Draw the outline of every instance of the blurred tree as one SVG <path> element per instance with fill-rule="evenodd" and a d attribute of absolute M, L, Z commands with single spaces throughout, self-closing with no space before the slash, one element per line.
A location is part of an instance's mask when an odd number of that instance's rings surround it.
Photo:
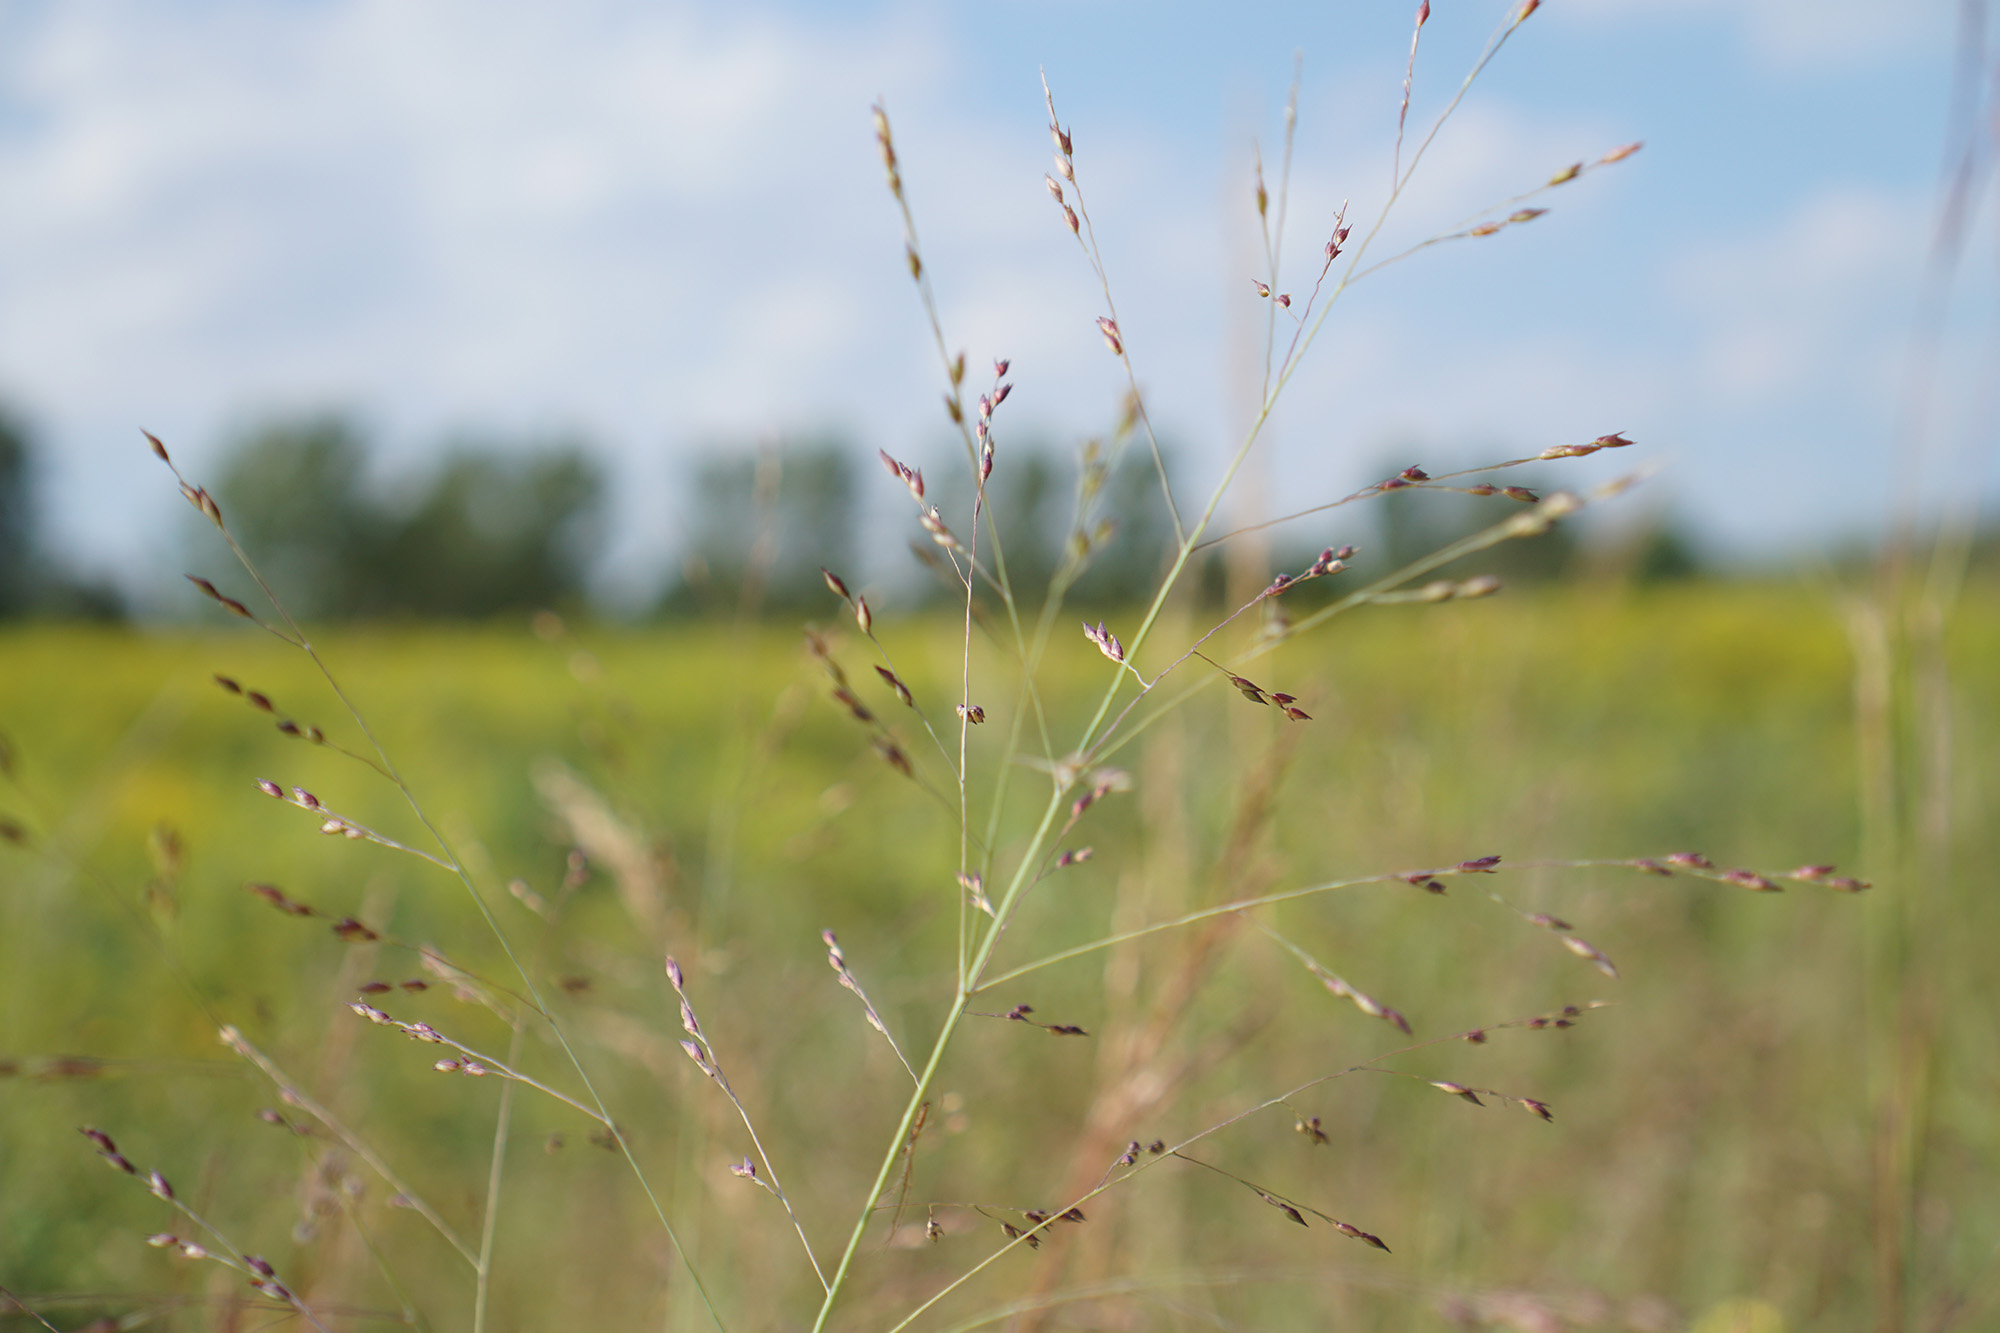
<path fill-rule="evenodd" d="M 1676 523 L 1661 519 L 1648 525 L 1632 573 L 1633 581 L 1644 583 L 1671 582 L 1699 578 L 1706 572 L 1699 545 Z"/>
<path fill-rule="evenodd" d="M 584 598 L 589 565 L 601 546 L 602 474 L 578 444 L 566 441 L 513 457 L 490 445 L 463 444 L 450 455 L 415 509 L 388 525 L 381 541 L 368 550 L 361 567 L 367 573 L 355 609 L 362 614 L 407 613 L 430 616 L 482 617 L 517 608 L 573 606 Z"/>
<path fill-rule="evenodd" d="M 1039 441 L 1011 442 L 1000 453 L 986 489 L 991 516 L 1001 535 L 1009 579 L 1019 605 L 1030 610 L 1040 607 L 1057 574 L 1075 562 L 1066 599 L 1081 607 L 1114 608 L 1150 598 L 1173 553 L 1172 528 L 1149 449 L 1132 442 L 1113 461 L 1099 440 L 1086 440 L 1074 459 L 1062 459 Z M 960 453 L 935 469 L 940 478 L 929 488 L 949 524 L 969 525 L 972 483 Z M 910 548 L 936 575 L 927 592 L 943 601 L 962 599 L 962 586 L 921 531 Z"/>
<path fill-rule="evenodd" d="M 30 567 L 35 548 L 27 434 L 21 422 L 11 413 L 0 411 L 0 617 L 18 615 L 27 608 L 34 592 Z"/>
<path fill-rule="evenodd" d="M 1145 441 L 1128 441 L 1126 447 L 1100 463 L 1093 442 L 1087 442 L 1080 458 L 1081 486 L 1092 496 L 1084 506 L 1081 524 L 1069 534 L 1067 552 L 1083 551 L 1084 565 L 1074 587 L 1074 599 L 1082 606 L 1122 606 L 1146 601 L 1153 595 L 1177 548 L 1156 464 Z M 1174 489 L 1184 509 L 1188 501 L 1178 484 Z M 1167 455 L 1168 477 L 1173 480 L 1172 457 Z"/>
<path fill-rule="evenodd" d="M 851 447 L 830 436 L 765 446 L 754 454 L 738 449 L 714 449 L 697 460 L 690 476 L 691 508 L 682 576 L 668 589 L 659 606 L 664 614 L 684 614 L 700 610 L 756 615 L 764 610 L 796 611 L 821 606 L 826 595 L 819 568 L 849 568 L 855 545 L 855 472 Z"/>
<path fill-rule="evenodd" d="M 1074 477 L 1044 448 L 1031 444 L 1008 450 L 1004 467 L 997 465 L 988 482 L 988 502 L 1003 543 L 1010 583 L 1022 607 L 1039 607 L 1057 571 L 1074 509 Z M 970 480 L 961 478 L 962 485 L 948 490 L 971 492 Z"/>
<path fill-rule="evenodd" d="M 81 579 L 67 572 L 40 544 L 34 497 L 35 472 L 31 436 L 24 419 L 0 405 L 0 619 L 29 614 L 110 621 L 124 617 L 125 611 L 120 595 L 107 584 Z"/>
<path fill-rule="evenodd" d="M 1479 497 L 1414 488 L 1390 493 L 1373 502 L 1378 549 L 1370 553 L 1362 542 L 1365 567 L 1372 576 L 1402 567 L 1445 546 L 1502 521 L 1523 510 L 1523 502 L 1499 496 Z M 1438 576 L 1461 578 L 1476 574 L 1495 574 L 1508 583 L 1529 583 L 1559 578 L 1571 569 L 1577 541 L 1571 526 L 1560 524 L 1542 537 L 1506 541 L 1440 570 Z M 1536 476 L 1517 471 L 1492 479 L 1492 484 L 1525 487 L 1539 494 L 1548 493 Z M 1386 467 L 1380 475 L 1393 477 L 1403 465 Z"/>
<path fill-rule="evenodd" d="M 295 614 L 311 617 L 352 615 L 368 600 L 368 584 L 381 574 L 379 553 L 392 522 L 364 493 L 366 449 L 357 426 L 338 415 L 324 414 L 271 422 L 240 438 L 224 463 L 215 492 L 232 529 Z"/>
<path fill-rule="evenodd" d="M 297 614 L 316 617 L 383 616 L 482 617 L 513 609 L 572 605 L 583 600 L 589 564 L 598 547 L 602 476 L 578 441 L 558 441 L 523 450 L 495 441 L 463 441 L 412 499 L 378 495 L 366 483 L 367 451 L 357 427 L 339 416 L 323 415 L 271 423 L 243 437 L 225 464 L 216 493 L 238 537 Z"/>

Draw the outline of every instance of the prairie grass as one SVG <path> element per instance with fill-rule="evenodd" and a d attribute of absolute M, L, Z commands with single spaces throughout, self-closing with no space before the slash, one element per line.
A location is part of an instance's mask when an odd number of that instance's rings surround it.
<path fill-rule="evenodd" d="M 1956 1318 L 1994 1219 L 1952 1179 L 1906 1190 L 1910 1146 L 1987 1150 L 1978 1121 L 1915 1120 L 1910 1076 L 1883 1079 L 1882 998 L 1920 945 L 1954 968 L 1968 960 L 1905 930 L 1888 969 L 1856 880 L 1824 863 L 1860 856 L 1850 755 L 1873 735 L 1834 621 L 1770 588 L 1645 597 L 1613 586 L 1488 602 L 1500 583 L 1459 562 L 1617 496 L 1633 475 L 1542 493 L 1509 486 L 1519 463 L 1581 459 L 1633 443 L 1614 433 L 1443 476 L 1414 466 L 1312 514 L 1418 487 L 1510 506 L 1472 535 L 1389 574 L 1358 574 L 1335 542 L 1295 573 L 1235 565 L 1226 615 L 1192 594 L 1232 482 L 1345 288 L 1416 252 L 1534 222 L 1534 200 L 1637 151 L 1615 147 L 1399 254 L 1370 251 L 1445 117 L 1537 3 L 1514 5 L 1438 121 L 1397 134 L 1392 190 L 1367 216 L 1340 208 L 1303 271 L 1283 265 L 1293 126 L 1254 198 L 1269 263 L 1262 403 L 1206 498 L 1172 490 L 1086 199 L 1088 168 L 1050 94 L 1051 198 L 1096 283 L 1123 404 L 1107 443 L 1084 449 L 1072 542 L 1043 607 L 1017 599 L 985 484 L 1007 461 L 1009 362 L 970 367 L 946 327 L 885 111 L 875 133 L 968 475 L 969 503 L 943 512 L 920 473 L 882 454 L 959 605 L 952 619 L 889 624 L 837 571 L 801 654 L 749 628 L 681 640 L 568 629 L 322 636 L 293 620 L 196 480 L 174 473 L 269 602 L 250 606 L 192 574 L 196 589 L 269 637 L 18 638 L 18 886 L 9 901 L 7 1087 L 24 1108 L 5 1160 L 28 1318 L 66 1309 L 113 1322 L 391 1321 L 419 1327 L 1016 1328 L 1317 1322 L 1671 1328 L 1747 1297 L 1830 1327 L 1882 1292 L 1924 1292 Z M 1062 595 L 1114 531 L 1098 502 L 1120 455 L 1151 459 L 1172 533 L 1151 598 L 1075 631 Z M 82 1190 L 49 1129 L 74 1117 L 115 1173 Z M 1937 1023 L 1903 1030 L 1933 1080 L 1965 1056 Z M 1946 1210 L 1946 1267 L 1891 1232 L 1933 1225 L 1917 1199 Z M 1851 1258 L 1873 1247 L 1894 1273 L 1860 1278 Z"/>
<path fill-rule="evenodd" d="M 1729 1295 L 1759 1295 L 1803 1328 L 1865 1325 L 1868 1169 L 1857 969 L 1875 900 L 1818 903 L 1604 873 L 1497 881 L 1524 908 L 1562 913 L 1622 967 L 1616 984 L 1462 888 L 1440 900 L 1400 885 L 1285 914 L 1283 928 L 1430 1035 L 1593 997 L 1618 1002 L 1569 1033 L 1519 1033 L 1408 1067 L 1548 1101 L 1556 1123 L 1377 1078 L 1312 1104 L 1333 1142 L 1317 1149 L 1281 1119 L 1230 1142 L 1222 1164 L 1381 1233 L 1396 1253 L 1344 1253 L 1207 1173 L 1156 1174 L 1148 1198 L 1100 1204 L 1077 1234 L 1105 1247 L 1057 1285 L 1098 1284 L 1096 1307 L 1156 1327 L 1332 1314 L 1372 1328 L 1493 1289 L 1660 1300 L 1689 1318 Z M 425 868 L 379 849 L 328 845 L 254 790 L 245 774 L 280 773 L 329 792 L 352 786 L 358 813 L 391 822 L 332 756 L 281 736 L 210 682 L 217 660 L 304 715 L 316 687 L 292 653 L 256 638 L 45 629 L 0 637 L 0 662 L 33 846 L 7 849 L 5 1053 L 107 1057 L 90 1078 L 29 1065 L 0 1086 L 0 1250 L 14 1291 L 101 1293 L 91 1306 L 41 1306 L 59 1325 L 230 1289 L 140 1243 L 159 1206 L 66 1144 L 77 1122 L 112 1127 L 127 1154 L 211 1195 L 225 1227 L 357 1304 L 397 1308 L 336 1218 L 309 1244 L 286 1248 L 321 1143 L 257 1122 L 276 1097 L 217 1045 L 205 1005 L 252 1023 L 259 1043 L 386 1146 L 464 1232 L 476 1222 L 493 1088 L 431 1074 L 426 1048 L 365 1046 L 380 1035 L 341 1008 L 355 976 L 422 974 L 407 961 L 275 914 L 241 887 L 260 880 L 342 915 L 365 907 L 412 939 L 454 938 L 463 916 Z M 518 873 L 550 892 L 570 841 L 529 777 L 538 760 L 562 757 L 671 859 L 673 931 L 707 942 L 689 985 L 768 1141 L 813 1146 L 786 1174 L 850 1187 L 900 1070 L 824 965 L 817 929 L 830 925 L 892 1028 L 921 1013 L 926 953 L 951 943 L 923 862 L 949 856 L 928 800 L 863 752 L 785 631 L 589 632 L 553 644 L 499 629 L 343 632 L 329 641 L 384 731 L 405 741 L 447 827 L 480 830 L 492 886 Z M 1502 848 L 1519 858 L 1696 847 L 1772 864 L 1809 845 L 1839 859 L 1855 839 L 1851 666 L 1834 612 L 1788 586 L 1702 587 L 1630 596 L 1560 590 L 1353 621 L 1336 660 L 1315 664 L 1332 743 L 1301 748 L 1273 800 L 1272 873 L 1337 874 Z M 746 1147 L 670 1040 L 677 1024 L 609 875 L 580 889 L 550 959 L 592 986 L 561 1001 L 572 1024 L 607 1047 L 606 1097 L 654 1118 L 649 1141 L 706 1267 L 729 1274 L 790 1266 L 781 1212 L 723 1168 Z M 573 1114 L 526 1100 L 499 1233 L 501 1326 L 626 1326 L 655 1318 L 674 1277 L 623 1174 Z M 962 1190 L 997 1203 L 1046 1204 L 1051 1156 L 1074 1139 L 1100 1056 L 1090 1045 L 989 1022 L 941 1090 L 931 1131 Z M 1189 1048 L 1234 1043 L 1152 1126 L 1164 1134 L 1321 1066 L 1371 1054 L 1392 1037 L 1252 933 L 1194 1013 Z M 1924 1191 L 1929 1255 L 1918 1290 L 1937 1300 L 1977 1273 L 2000 1222 L 1972 1167 L 1994 1150 L 1977 1094 L 1991 1033 L 1970 1020 L 1943 1027 Z M 1240 743 L 1235 695 L 1204 700 L 1155 757 L 1174 778 L 1177 844 L 1196 866 L 1217 847 L 1221 776 L 1201 758 Z M 373 1183 L 356 1207 L 420 1309 L 461 1308 L 463 1265 Z M 1965 878 L 1937 890 L 1963 929 L 1919 941 L 1920 960 L 1968 1016 L 2000 999 L 1978 955 L 1993 909 Z M 713 706 L 718 678 L 781 723 L 767 759 L 733 796 L 757 810 L 728 854 L 709 845 L 715 782 L 739 767 L 733 719 Z M 1065 900 L 1077 934 L 1104 926 L 1153 799 L 1130 801 Z M 1096 961 L 1006 999 L 1099 1032 L 1119 975 Z M 2000 708 L 1974 690 L 1965 700 L 1966 801 L 1991 790 Z M 148 837 L 164 821 L 186 847 L 173 916 L 147 907 Z M 1991 680 L 2000 661 L 2000 622 L 1974 612 L 1951 643 L 1957 680 Z M 798 1275 L 724 1289 L 732 1326 L 780 1326 Z M 937 622 L 910 630 L 913 689 L 950 680 L 957 627 Z M 435 992 L 386 1006 L 501 1045 L 500 1023 Z M 1022 1299 L 1055 1255 L 1045 1252 L 994 1273 L 966 1310 Z M 955 1231 L 933 1248 L 894 1255 L 909 1285 L 991 1241 Z M 1971 821 L 1959 857 L 1991 863 L 1992 829 Z M 1056 663 L 1055 692 L 1099 659 L 1077 653 Z M 703 889 L 716 862 L 730 865 L 729 892 Z M 1107 1272 L 1162 1275 L 1121 1289 Z"/>

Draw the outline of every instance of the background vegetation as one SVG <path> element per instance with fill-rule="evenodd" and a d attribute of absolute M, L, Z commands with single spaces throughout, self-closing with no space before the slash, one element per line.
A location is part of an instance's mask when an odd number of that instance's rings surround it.
<path fill-rule="evenodd" d="M 1087 1224 L 994 1266 L 951 1305 L 954 1317 L 1069 1294 L 1054 1326 L 1249 1327 L 1331 1318 L 1346 1327 L 1682 1328 L 1762 1299 L 1793 1329 L 1874 1327 L 1886 1261 L 1916 1327 L 1980 1327 L 1996 1306 L 1992 1007 L 1992 787 L 2000 737 L 2000 622 L 1982 585 L 1951 633 L 1953 771 L 1944 872 L 1913 878 L 1889 847 L 1864 847 L 1853 641 L 1821 589 L 1696 584 L 1557 588 L 1458 606 L 1377 609 L 1263 669 L 1315 714 L 1297 727 L 1222 690 L 1147 732 L 1133 764 L 1148 780 L 1093 815 L 1098 858 L 1046 884 L 1031 923 L 1060 941 L 1261 889 L 1499 852 L 1504 872 L 1433 894 L 1379 884 L 1293 905 L 1271 918 L 1323 962 L 1433 1036 L 1602 999 L 1571 1031 L 1507 1032 L 1402 1058 L 1397 1068 L 1548 1101 L 1554 1123 L 1380 1075 L 1340 1079 L 1300 1101 L 1331 1140 L 1317 1147 L 1273 1111 L 1210 1141 L 1206 1160 L 1381 1234 L 1389 1255 L 1290 1222 L 1236 1184 L 1193 1167 L 1155 1172 L 1096 1201 Z M 257 1123 L 274 1089 L 214 1042 L 228 1021 L 386 1152 L 462 1232 L 476 1233 L 496 1085 L 431 1073 L 433 1055 L 346 1011 L 358 983 L 427 976 L 416 955 L 272 912 L 247 882 L 448 950 L 472 971 L 501 971 L 448 877 L 376 846 L 320 838 L 310 817 L 264 798 L 252 778 L 297 782 L 384 832 L 409 832 L 390 790 L 215 686 L 219 670 L 351 743 L 299 658 L 260 635 L 41 628 L 0 636 L 12 776 L 1 904 L 0 1256 L 17 1293 L 106 1293 L 38 1307 L 61 1326 L 237 1327 L 177 1303 L 237 1300 L 239 1281 L 141 1243 L 174 1221 L 126 1177 L 94 1170 L 75 1124 L 98 1123 L 322 1303 L 381 1311 L 462 1309 L 470 1277 L 446 1247 L 337 1144 Z M 507 881 L 555 901 L 573 848 L 590 868 L 543 946 L 559 1004 L 735 1327 L 781 1327 L 812 1286 L 774 1201 L 725 1169 L 748 1147 L 726 1104 L 681 1054 L 658 952 L 676 951 L 719 1057 L 755 1115 L 811 1231 L 834 1232 L 903 1093 L 901 1070 L 826 968 L 818 930 L 832 927 L 891 1028 L 904 1033 L 952 931 L 950 823 L 922 790 L 879 761 L 788 630 L 575 631 L 550 614 L 454 629 L 346 630 L 322 644 L 521 939 L 535 923 Z M 1047 1207 L 1132 1139 L 1187 1133 L 1271 1092 L 1402 1044 L 1246 925 L 1205 942 L 1248 966 L 1214 967 L 1176 934 L 1024 978 L 993 1001 L 1090 1030 L 1075 1040 L 996 1020 L 973 1031 L 942 1078 L 897 1245 L 868 1244 L 865 1293 L 842 1326 L 865 1329 L 997 1244 L 998 1222 L 953 1209 L 935 1246 L 919 1240 L 927 1200 Z M 498 1327 L 681 1325 L 698 1311 L 623 1168 L 564 1107 L 522 1099 L 499 1234 Z M 1505 868 L 1542 857 L 1657 855 L 1690 848 L 1770 870 L 1827 858 L 1883 882 L 1863 898 L 1752 894 L 1680 878 Z M 379 1003 L 485 1049 L 504 1049 L 504 1026 L 442 985 Z M 918 696 L 953 694 L 957 632 L 920 622 L 895 637 Z M 1489 884 L 1521 911 L 1558 913 L 1620 966 L 1613 982 L 1486 897 Z M 1081 640 L 1053 661 L 1059 680 L 1104 665 Z M 1899 1152 L 1907 1190 L 1884 1189 L 1881 1155 Z M 558 1058 L 531 1042 L 524 1062 L 560 1081 Z"/>

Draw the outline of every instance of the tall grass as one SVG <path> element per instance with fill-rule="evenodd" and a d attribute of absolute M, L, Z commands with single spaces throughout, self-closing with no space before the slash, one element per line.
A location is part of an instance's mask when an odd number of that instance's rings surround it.
<path fill-rule="evenodd" d="M 807 632 L 807 661 L 822 683 L 749 718 L 711 804 L 699 865 L 644 827 L 672 799 L 644 789 L 636 749 L 684 743 L 599 696 L 594 775 L 546 763 L 533 781 L 570 854 L 537 876 L 509 874 L 494 834 L 465 825 L 405 774 L 451 761 L 407 755 L 262 577 L 205 488 L 174 474 L 266 599 L 254 608 L 196 576 L 198 591 L 309 664 L 332 711 L 309 720 L 271 685 L 232 665 L 216 685 L 299 748 L 255 779 L 269 817 L 327 837 L 348 881 L 323 898 L 256 875 L 249 901 L 327 930 L 341 960 L 302 979 L 302 1002 L 352 1011 L 310 1040 L 200 978 L 259 963 L 161 928 L 163 957 L 268 1099 L 258 1118 L 302 1151 L 302 1215 L 286 1260 L 213 1206 L 259 1188 L 232 1156 L 211 1159 L 197 1186 L 140 1103 L 92 1116 L 90 1143 L 170 1209 L 151 1243 L 183 1260 L 229 1321 L 264 1312 L 323 1328 L 361 1316 L 430 1327 L 594 1326 L 641 1309 L 675 1327 L 1037 1327 L 1084 1302 L 1131 1326 L 1151 1307 L 1193 1322 L 1218 1288 L 1269 1316 L 1268 1269 L 1339 1259 L 1346 1284 L 1406 1303 L 1468 1246 L 1460 1205 L 1492 1218 L 1529 1162 L 1558 1171 L 1553 1122 L 1620 966 L 1604 934 L 1612 880 L 1672 899 L 1725 949 L 1738 907 L 1685 893 L 1866 888 L 1825 863 L 1759 871 L 1716 864 L 1679 844 L 1545 851 L 1545 793 L 1530 782 L 1499 821 L 1453 808 L 1470 797 L 1400 747 L 1454 699 L 1393 697 L 1413 715 L 1383 733 L 1378 791 L 1337 770 L 1372 706 L 1313 645 L 1353 612 L 1438 615 L 1466 635 L 1500 584 L 1458 562 L 1542 534 L 1637 480 L 1542 493 L 1504 484 L 1518 465 L 1585 458 L 1632 444 L 1616 432 L 1441 476 L 1416 467 L 1285 517 L 1334 535 L 1318 557 L 1215 613 L 1194 586 L 1233 484 L 1346 290 L 1418 251 L 1534 222 L 1534 199 L 1632 155 L 1617 147 L 1398 255 L 1375 245 L 1462 96 L 1537 6 L 1513 7 L 1436 121 L 1405 139 L 1406 81 L 1388 194 L 1365 215 L 1326 218 L 1302 272 L 1286 265 L 1293 113 L 1274 181 L 1253 188 L 1268 264 L 1262 401 L 1210 494 L 1180 495 L 1170 480 L 1089 210 L 1090 157 L 1048 93 L 1052 200 L 1102 299 L 1101 334 L 1122 398 L 1108 446 L 1082 456 L 1070 543 L 1041 605 L 1017 599 L 987 488 L 1007 467 L 1008 360 L 977 370 L 947 329 L 886 111 L 874 127 L 969 481 L 966 512 L 945 513 L 918 470 L 882 455 L 958 596 L 952 626 L 891 624 L 838 570 L 825 573 L 834 619 Z M 1172 530 L 1148 601 L 1078 626 L 1066 595 L 1117 535 L 1103 482 L 1128 449 L 1151 461 Z M 1458 491 L 1509 507 L 1480 531 L 1380 577 L 1358 580 L 1339 534 L 1344 508 L 1410 489 Z M 778 754 L 810 733 L 835 773 L 792 838 L 798 867 L 754 894 L 738 867 L 764 837 Z M 1425 1179 L 1446 1109 L 1524 1109 L 1492 1142 L 1518 1164 L 1480 1181 Z M 1467 1322 L 1592 1320 L 1585 1295 L 1455 1290 L 1437 1308 Z M 586 1243 L 607 1273 L 658 1294 L 626 1305 L 561 1282 L 560 1267 Z M 700 714 L 740 708 L 754 673 L 741 659 L 721 673 L 675 681 Z M 1663 1308 L 1632 1292 L 1597 1297 L 1629 1327 L 1665 1326 Z M 817 887 L 880 877 L 899 884 L 893 913 Z M 1641 1162 L 1630 1180 L 1573 1179 L 1576 1194 L 1648 1188 Z M 470 1180 L 432 1168 L 462 1163 L 468 1138 L 484 1146 Z M 1493 661 L 1461 642 L 1452 668 L 1474 676 Z M 1364 802 L 1380 816 L 1371 829 L 1328 813 Z M 1309 835 L 1327 821 L 1362 834 L 1346 844 Z M 602 664 L 579 652 L 571 671 L 589 685 Z M 543 1285 L 567 1303 L 529 1317 Z M 1459 929 L 1475 907 L 1495 936 Z"/>

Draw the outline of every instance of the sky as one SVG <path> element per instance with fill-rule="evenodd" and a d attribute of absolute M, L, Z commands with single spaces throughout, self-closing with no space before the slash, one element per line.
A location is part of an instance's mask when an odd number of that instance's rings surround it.
<path fill-rule="evenodd" d="M 682 483 L 693 455 L 828 430 L 918 461 L 943 457 L 942 382 L 872 138 L 870 104 L 887 106 L 948 339 L 976 367 L 1012 359 L 999 439 L 1071 447 L 1115 418 L 1124 377 L 1094 327 L 1106 299 L 1043 185 L 1051 164 L 1040 72 L 1055 92 L 1141 389 L 1197 505 L 1237 443 L 1259 378 L 1267 277 L 1252 199 L 1254 152 L 1277 191 L 1288 85 L 1302 71 L 1279 289 L 1302 302 L 1341 200 L 1363 235 L 1386 197 L 1413 7 L 1357 0 L 1227 6 L 1095 0 L 970 4 L 461 0 L 0 0 L 0 397 L 35 427 L 47 530 L 66 558 L 144 595 L 174 559 L 180 502 L 139 435 L 157 432 L 198 481 L 255 421 L 326 408 L 355 412 L 380 442 L 382 485 L 408 488 L 454 436 L 525 440 L 573 431 L 596 441 L 616 483 L 608 586 L 633 595 L 672 563 L 689 504 Z M 1391 264 L 1344 293 L 1279 404 L 1235 515 L 1298 507 L 1412 464 L 1459 466 L 1624 430 L 1641 448 L 1564 465 L 1586 486 L 1647 460 L 1665 464 L 1631 512 L 1670 512 L 1718 554 L 1772 556 L 1866 532 L 1900 493 L 2000 498 L 1981 368 L 1993 362 L 1991 214 L 1983 214 L 1955 285 L 1922 436 L 1910 433 L 1911 335 L 1935 216 L 1958 5 L 1952 0 L 1546 0 L 1480 77 L 1425 154 L 1369 253 L 1384 258 L 1626 142 L 1645 150 L 1541 197 L 1546 217 Z M 1511 4 L 1437 0 L 1417 59 L 1406 162 Z M 1352 532 L 1324 519 L 1298 535 L 1333 544 Z"/>

